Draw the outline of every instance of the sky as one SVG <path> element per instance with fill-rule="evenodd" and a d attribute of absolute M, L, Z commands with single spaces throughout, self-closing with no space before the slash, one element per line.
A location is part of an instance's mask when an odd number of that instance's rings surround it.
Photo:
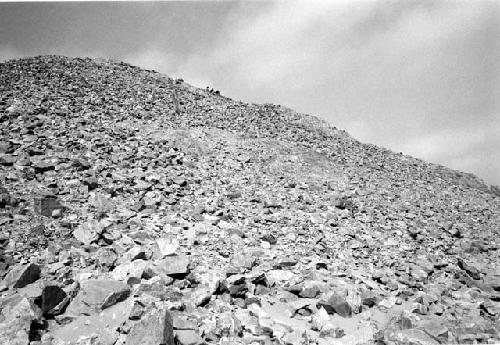
<path fill-rule="evenodd" d="M 315 115 L 346 131 L 360 141 L 381 146 L 454 169 L 473 173 L 489 183 L 500 185 L 500 0 L 364 1 L 262 1 L 94 2 L 0 3 L 0 61 L 24 56 L 50 54 L 111 58 L 168 74 L 200 87 L 211 86 L 226 96 L 247 102 L 280 104 L 304 113 Z"/>

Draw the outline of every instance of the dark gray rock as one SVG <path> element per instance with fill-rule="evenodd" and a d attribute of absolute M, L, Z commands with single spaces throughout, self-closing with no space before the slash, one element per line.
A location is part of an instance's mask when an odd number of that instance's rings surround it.
<path fill-rule="evenodd" d="M 337 294 L 334 294 L 327 299 L 329 300 L 320 300 L 318 303 L 318 308 L 322 307 L 326 310 L 328 314 L 332 314 L 336 313 L 343 317 L 352 317 L 352 309 L 348 302 L 347 302 L 345 298 Z"/>
<path fill-rule="evenodd" d="M 29 284 L 34 282 L 39 279 L 41 271 L 40 267 L 37 264 L 32 263 L 25 265 L 19 265 L 10 270 L 10 271 L 4 279 L 4 284 L 8 287 L 21 288 Z"/>
<path fill-rule="evenodd" d="M 172 316 L 170 314 L 167 310 L 159 308 L 154 308 L 144 316 L 143 316 L 139 322 L 134 325 L 127 336 L 125 344 L 128 345 L 175 345 Z"/>

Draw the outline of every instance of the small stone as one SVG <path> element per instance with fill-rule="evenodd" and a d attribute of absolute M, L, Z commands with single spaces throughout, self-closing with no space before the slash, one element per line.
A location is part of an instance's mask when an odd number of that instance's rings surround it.
<path fill-rule="evenodd" d="M 496 270 L 498 271 L 492 271 L 488 272 L 484 280 L 485 281 L 485 285 L 495 291 L 500 291 L 500 270 Z"/>
<path fill-rule="evenodd" d="M 185 292 L 184 299 L 190 304 L 194 306 L 194 307 L 198 307 L 204 305 L 209 302 L 211 298 L 214 293 L 214 289 L 211 288 L 205 285 L 200 285 L 193 289 L 190 289 Z"/>
<path fill-rule="evenodd" d="M 147 259 L 146 255 L 146 251 L 140 246 L 136 246 L 132 248 L 126 253 L 127 259 L 128 257 L 130 261 L 139 260 L 137 259 L 145 260 Z"/>
<path fill-rule="evenodd" d="M 83 180 L 82 179 L 82 184 L 86 186 L 87 186 L 89 192 L 97 188 L 99 185 L 97 178 L 93 177 L 90 177 Z"/>
<path fill-rule="evenodd" d="M 362 305 L 365 305 L 371 308 L 372 307 L 376 305 L 380 299 L 377 294 L 376 295 L 373 291 L 367 290 L 369 291 L 364 291 L 361 295 L 361 301 Z"/>
<path fill-rule="evenodd" d="M 304 341 L 303 332 L 295 330 L 296 331 L 291 332 L 286 334 L 283 339 L 283 343 L 286 345 L 291 345 L 304 344 Z"/>
<path fill-rule="evenodd" d="M 156 242 L 159 248 L 160 253 L 163 257 L 175 254 L 179 247 L 179 242 L 174 238 L 158 238 Z"/>
<path fill-rule="evenodd" d="M 343 317 L 352 317 L 352 309 L 345 299 L 345 298 L 337 294 L 334 294 L 326 301 L 323 300 L 318 303 L 318 308 L 322 307 L 329 313 L 327 314 L 332 314 L 336 313 Z"/>
<path fill-rule="evenodd" d="M 245 297 L 247 292 L 248 292 L 248 288 L 246 284 L 244 283 L 240 284 L 236 284 L 229 287 L 229 294 L 234 298 L 243 298 Z"/>
<path fill-rule="evenodd" d="M 463 270 L 472 278 L 476 280 L 478 280 L 481 278 L 480 271 L 474 264 L 466 262 L 465 260 L 459 258 L 458 261 L 458 266 Z"/>
<path fill-rule="evenodd" d="M 271 245 L 273 245 L 277 243 L 277 239 L 271 234 L 267 234 L 262 237 L 263 242 L 264 241 L 267 242 Z"/>
<path fill-rule="evenodd" d="M 278 282 L 282 283 L 284 282 L 288 282 L 292 281 L 295 277 L 296 276 L 293 272 L 286 270 L 270 270 L 266 275 L 266 276 L 268 280 L 271 285 L 276 283 Z"/>
<path fill-rule="evenodd" d="M 160 260 L 155 264 L 155 268 L 160 272 L 168 276 L 178 279 L 185 277 L 190 271 L 189 267 L 190 261 L 188 256 L 182 254 L 180 255 L 170 256 L 163 258 L 165 259 Z"/>
<path fill-rule="evenodd" d="M 316 298 L 321 292 L 320 288 L 317 286 L 311 286 L 313 287 L 304 288 L 301 292 L 300 290 L 299 296 L 303 298 Z"/>
<path fill-rule="evenodd" d="M 389 333 L 389 336 L 383 340 L 387 343 L 407 344 L 422 345 L 437 345 L 440 343 L 425 332 L 421 330 L 417 329 L 406 329 L 393 333 Z"/>
<path fill-rule="evenodd" d="M 0 154 L 0 165 L 7 166 L 11 166 L 15 164 L 17 160 L 17 157 L 13 155 L 5 154 Z"/>
<path fill-rule="evenodd" d="M 180 345 L 199 345 L 204 343 L 203 340 L 195 330 L 188 329 L 184 330 L 174 330 L 175 338 Z"/>
<path fill-rule="evenodd" d="M 138 320 L 141 318 L 145 311 L 145 307 L 142 303 L 138 301 L 134 301 L 134 303 L 130 312 L 129 316 L 129 320 Z"/>
<path fill-rule="evenodd" d="M 52 196 L 42 196 L 34 199 L 34 210 L 35 212 L 44 216 L 51 217 L 53 212 L 57 209 L 61 209 L 62 207 L 59 203 L 56 197 Z"/>
<path fill-rule="evenodd" d="M 73 232 L 73 236 L 79 241 L 85 245 L 89 245 L 94 242 L 98 240 L 100 233 L 102 233 L 103 229 L 100 223 L 96 220 L 93 220 L 82 224 Z"/>
<path fill-rule="evenodd" d="M 95 259 L 98 266 L 100 268 L 106 272 L 113 268 L 114 267 L 117 260 L 117 256 L 114 250 L 110 248 L 106 248 L 100 247 L 95 254 Z"/>
<path fill-rule="evenodd" d="M 62 209 L 55 209 L 54 211 L 53 209 L 51 216 L 54 218 L 60 218 L 62 214 Z"/>
<path fill-rule="evenodd" d="M 150 264 L 147 261 L 138 259 L 132 262 L 125 263 L 117 266 L 112 270 L 110 274 L 113 279 L 117 280 L 126 281 L 130 285 L 140 283 L 141 279 L 145 276 L 145 272 L 147 268 Z"/>
<path fill-rule="evenodd" d="M 55 165 L 52 163 L 48 161 L 45 161 L 41 160 L 43 161 L 34 162 L 32 163 L 32 167 L 33 167 L 36 174 L 42 174 L 48 171 L 55 170 Z"/>

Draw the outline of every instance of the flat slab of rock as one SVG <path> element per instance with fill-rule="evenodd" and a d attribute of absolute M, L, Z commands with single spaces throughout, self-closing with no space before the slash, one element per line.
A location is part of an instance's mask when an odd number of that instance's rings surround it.
<path fill-rule="evenodd" d="M 178 278 L 183 277 L 190 272 L 189 263 L 190 265 L 190 260 L 188 256 L 181 254 L 182 255 L 168 256 L 163 259 L 156 262 L 155 267 L 158 271 L 166 275 L 174 278 Z"/>
<path fill-rule="evenodd" d="M 163 257 L 167 256 L 172 255 L 177 251 L 179 247 L 179 243 L 177 239 L 173 238 L 160 238 L 156 240 L 156 244 L 158 245 L 160 255 Z"/>
<path fill-rule="evenodd" d="M 88 339 L 95 335 L 98 340 L 97 344 L 108 345 L 113 345 L 117 340 L 119 335 L 117 330 L 127 319 L 132 307 L 132 303 L 127 301 L 112 306 L 105 310 L 97 314 L 89 315 L 82 315 L 78 317 L 70 323 L 55 329 L 52 334 L 54 338 L 54 344 L 65 343 L 73 343 L 80 339 Z"/>
<path fill-rule="evenodd" d="M 495 291 L 500 291 L 500 270 L 495 270 L 497 271 L 489 271 L 484 280 L 486 286 L 490 288 Z"/>
<path fill-rule="evenodd" d="M 128 285 L 123 282 L 112 280 L 97 279 L 93 280 L 86 280 L 80 283 L 80 290 L 78 294 L 68 307 L 67 313 L 75 315 L 84 314 L 91 314 L 103 310 L 127 298 L 130 292 Z"/>
<path fill-rule="evenodd" d="M 330 314 L 336 313 L 343 317 L 352 317 L 352 309 L 351 307 L 344 297 L 336 294 L 331 295 L 326 301 L 322 300 L 317 304 L 322 307 Z"/>
<path fill-rule="evenodd" d="M 145 270 L 149 266 L 149 262 L 141 259 L 139 259 L 132 262 L 125 263 L 117 266 L 114 269 L 111 273 L 112 279 L 119 280 L 131 283 L 136 282 L 140 282 L 142 276 Z"/>
<path fill-rule="evenodd" d="M 268 280 L 270 285 L 279 284 L 281 284 L 285 282 L 289 282 L 296 278 L 296 276 L 294 272 L 286 270 L 270 270 L 270 271 L 266 273 L 267 280 Z"/>
<path fill-rule="evenodd" d="M 53 211 L 57 209 L 62 209 L 62 207 L 56 197 L 52 196 L 42 196 L 34 199 L 34 211 L 37 213 L 48 217 L 52 216 Z"/>
<path fill-rule="evenodd" d="M 177 340 L 177 342 L 183 345 L 196 345 L 203 344 L 203 340 L 195 330 L 188 329 L 186 330 L 175 330 L 175 337 Z"/>
<path fill-rule="evenodd" d="M 84 245 L 88 245 L 98 240 L 99 234 L 103 232 L 103 227 L 99 222 L 95 220 L 91 220 L 82 224 L 73 232 L 73 236 Z"/>
<path fill-rule="evenodd" d="M 5 345 L 27 345 L 30 343 L 29 334 L 32 322 L 40 318 L 41 316 L 40 310 L 26 297 L 18 295 L 14 295 L 0 300 L 0 344 Z"/>
<path fill-rule="evenodd" d="M 169 312 L 165 309 L 159 308 L 155 308 L 149 312 L 149 313 L 142 317 L 141 321 L 135 324 L 128 335 L 126 340 L 125 345 L 174 345 L 173 319 Z"/>

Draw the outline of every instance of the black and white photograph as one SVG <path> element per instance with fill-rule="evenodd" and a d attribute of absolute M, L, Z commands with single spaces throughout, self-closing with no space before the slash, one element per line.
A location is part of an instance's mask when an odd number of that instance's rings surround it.
<path fill-rule="evenodd" d="M 0 1 L 0 345 L 500 345 L 500 0 L 234 0 L 172 1 Z"/>

